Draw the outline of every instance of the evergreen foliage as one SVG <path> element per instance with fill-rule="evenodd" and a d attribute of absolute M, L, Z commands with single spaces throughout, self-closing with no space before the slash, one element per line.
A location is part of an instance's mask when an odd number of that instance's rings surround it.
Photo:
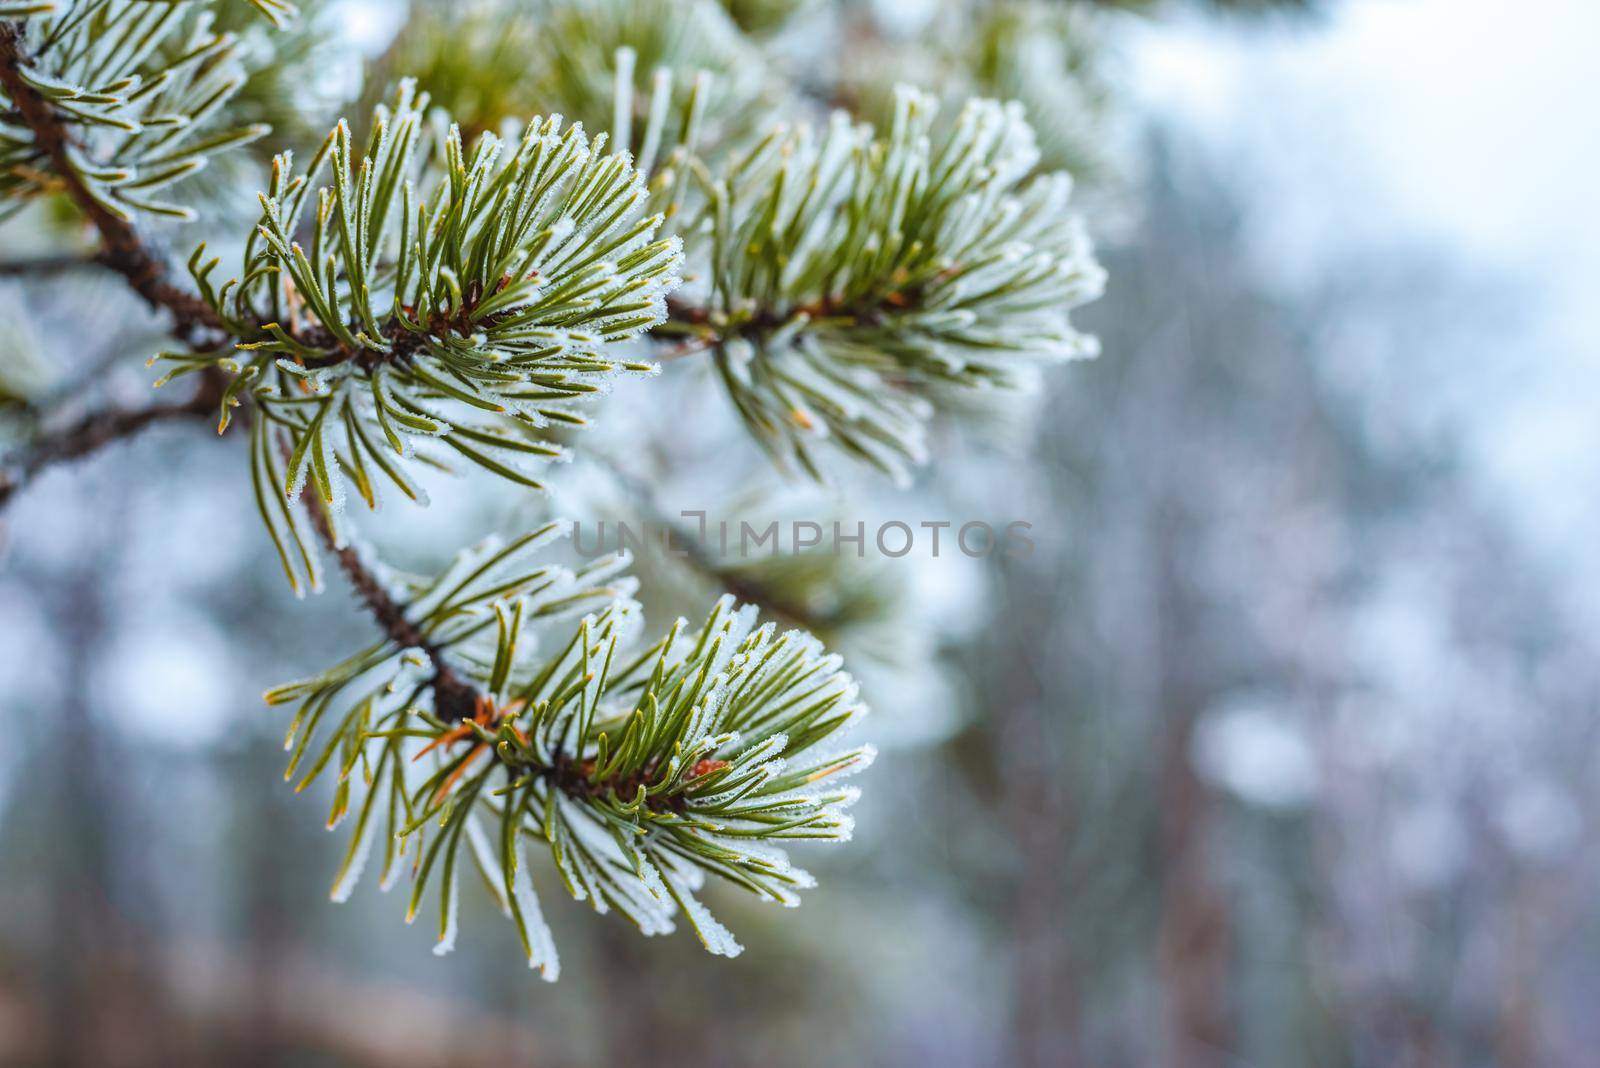
<path fill-rule="evenodd" d="M 1047 167 L 1022 104 L 981 98 L 943 108 L 926 92 L 900 87 L 884 125 L 823 109 L 748 31 L 775 34 L 807 4 L 545 0 L 526 9 L 419 7 L 378 69 L 383 101 L 303 146 L 322 88 L 308 72 L 331 54 L 317 4 L 302 14 L 283 0 L 0 0 L 0 218 L 43 200 L 75 213 L 100 237 L 97 259 L 164 315 L 173 344 L 150 360 L 195 389 L 178 403 L 93 413 L 58 437 L 34 440 L 0 476 L 0 504 L 37 470 L 168 418 L 216 417 L 219 433 L 242 421 L 256 503 L 284 570 L 298 593 L 321 586 L 321 554 L 329 550 L 384 635 L 377 643 L 268 699 L 296 705 L 289 775 L 301 789 L 325 775 L 333 781 L 332 822 L 355 827 L 334 895 L 345 898 L 375 848 L 387 883 L 410 861 L 412 915 L 433 887 L 443 949 L 453 942 L 463 846 L 515 924 L 528 961 L 554 979 L 557 957 L 532 888 L 527 846 L 542 842 L 569 893 L 661 934 L 682 914 L 714 954 L 740 948 L 697 898 L 708 874 L 786 906 L 812 881 L 783 852 L 792 841 L 847 839 L 853 791 L 834 782 L 869 762 L 872 750 L 841 737 L 866 710 L 839 660 L 803 631 L 781 632 L 724 596 L 698 629 L 681 622 L 649 641 L 620 556 L 572 569 L 528 560 L 561 532 L 558 523 L 468 554 L 434 580 L 393 574 L 364 548 L 343 506 L 351 489 L 372 510 L 389 494 L 423 501 L 418 465 L 480 469 L 518 491 L 543 487 L 539 466 L 584 448 L 565 432 L 605 416 L 597 401 L 617 380 L 688 360 L 713 368 L 732 409 L 782 469 L 821 481 L 863 464 L 903 482 L 928 456 L 926 430 L 934 416 L 1024 410 L 1045 366 L 1096 351 L 1068 317 L 1103 285 L 1065 174 Z M 728 591 L 765 590 L 782 617 L 812 584 L 861 585 L 835 612 L 811 612 L 832 635 L 910 626 L 892 609 L 896 586 L 852 577 L 817 557 L 786 567 L 706 569 Z M 203 243 L 174 271 L 160 217 L 193 219 L 204 200 Z M 178 184 L 220 158 L 231 163 L 213 189 Z M 210 208 L 267 165 L 245 207 Z M 274 152 L 269 165 L 243 147 L 255 141 Z"/>
<path fill-rule="evenodd" d="M 603 913 L 615 908 L 647 934 L 668 933 L 680 910 L 712 954 L 737 955 L 741 947 L 695 896 L 709 873 L 775 903 L 793 906 L 812 877 L 791 865 L 779 844 L 794 840 L 847 840 L 854 791 L 832 781 L 870 763 L 872 748 L 840 749 L 829 744 L 865 712 L 839 662 L 801 631 L 781 635 L 725 595 L 697 632 L 680 619 L 661 640 L 639 647 L 640 613 L 619 573 L 627 557 L 607 557 L 578 571 L 532 564 L 528 557 L 563 531 L 551 523 L 504 547 L 483 545 L 433 581 L 405 580 L 392 635 L 316 677 L 268 692 L 269 703 L 299 702 L 287 741 L 293 753 L 286 773 L 302 789 L 330 768 L 338 771 L 330 827 L 356 812 L 350 845 L 333 887 L 336 901 L 349 896 L 383 824 L 382 883 L 389 885 L 410 855 L 413 884 L 407 916 L 413 919 L 428 885 L 438 885 L 439 953 L 454 945 L 462 845 L 516 926 L 529 963 L 554 980 L 560 967 L 522 856 L 526 841 L 547 847 L 567 892 Z M 554 655 L 543 652 L 531 633 L 537 625 L 589 611 Z"/>
<path fill-rule="evenodd" d="M 859 113 L 878 124 L 887 124 L 894 114 L 896 85 L 907 82 L 935 90 L 942 101 L 954 107 L 971 97 L 988 97 L 1020 103 L 1039 147 L 1041 168 L 1069 171 L 1079 183 L 1091 188 L 1115 186 L 1126 164 L 1112 71 L 1114 55 L 1105 45 L 1107 15 L 1082 4 L 1045 0 L 997 0 L 993 3 L 941 8 L 929 41 L 888 41 L 853 58 L 845 77 Z"/>
<path fill-rule="evenodd" d="M 1071 328 L 1068 310 L 1098 294 L 1103 280 L 1082 225 L 1066 208 L 1072 181 L 1064 174 L 1031 175 L 1039 153 L 1019 107 L 975 99 L 941 129 L 935 125 L 936 101 L 925 93 L 901 89 L 892 126 L 884 138 L 838 114 L 820 133 L 806 128 L 767 137 L 716 177 L 702 176 L 706 204 L 687 232 L 704 236 L 691 247 L 707 305 L 696 318 L 712 341 L 726 390 L 760 442 L 779 459 L 820 480 L 826 476 L 823 444 L 905 481 L 911 465 L 926 461 L 922 427 L 932 411 L 924 386 L 1014 389 L 1037 364 L 1094 354 L 1094 343 Z"/>
<path fill-rule="evenodd" d="M 468 130 L 498 130 L 503 123 L 524 121 L 529 115 L 558 113 L 592 131 L 610 130 L 618 146 L 640 154 L 650 106 L 667 107 L 674 117 L 694 111 L 716 144 L 738 132 L 749 132 L 766 109 L 764 98 L 778 94 L 759 53 L 714 0 L 662 3 L 657 0 L 553 0 L 511 5 L 481 2 L 423 8 L 405 28 L 385 63 L 396 76 L 413 76 Z M 641 137 L 628 137 L 622 122 L 631 123 Z M 448 50 L 437 46 L 442 38 L 453 42 Z M 681 126 L 667 132 L 682 139 Z"/>
<path fill-rule="evenodd" d="M 257 498 L 292 582 L 298 583 L 293 557 L 308 555 L 289 508 L 309 476 L 317 495 L 338 511 L 346 478 L 371 508 L 386 483 L 415 501 L 423 493 L 406 471 L 421 442 L 434 443 L 515 483 L 542 488 L 524 464 L 561 457 L 561 448 L 527 432 L 553 423 L 582 425 L 584 417 L 571 406 L 603 390 L 613 375 L 651 371 L 652 365 L 618 358 L 614 345 L 661 321 L 679 257 L 675 239 L 653 240 L 660 217 L 641 215 L 644 186 L 625 155 L 605 154 L 605 139 L 553 118 L 533 123 L 512 146 L 485 132 L 468 150 L 454 125 L 427 151 L 426 97 L 405 82 L 392 109 L 378 108 L 366 151 L 357 156 L 348 124 L 337 126 L 301 173 L 288 153 L 275 159 L 258 226 L 246 245 L 241 273 L 218 288 L 211 281 L 216 260 L 190 260 L 201 295 L 236 341 L 231 349 L 163 356 L 179 374 L 215 366 L 234 376 L 225 404 L 248 386 L 256 403 Z M 281 437 L 289 455 L 280 466 L 272 438 Z M 330 184 L 311 189 L 325 165 L 331 170 Z M 309 253 L 294 236 L 309 227 Z"/>
<path fill-rule="evenodd" d="M 213 32 L 214 13 L 206 7 L 144 0 L 65 0 L 59 8 L 45 2 L 0 8 L 0 18 L 26 16 L 13 36 L 15 52 L 36 57 L 35 63 L 13 63 L 14 76 L 33 96 L 19 100 L 8 85 L 0 110 L 21 117 L 0 122 L 0 199 L 9 202 L 1 211 L 15 210 L 31 199 L 53 192 L 64 179 L 79 185 L 106 211 L 126 221 L 138 211 L 192 219 L 192 208 L 160 197 L 171 186 L 205 167 L 213 156 L 265 136 L 269 129 L 261 123 L 231 124 L 225 106 L 243 83 L 235 35 Z M 58 125 L 44 138 L 27 126 L 34 98 L 47 107 Z M 278 19 L 288 11 L 270 0 L 260 0 L 260 10 Z"/>

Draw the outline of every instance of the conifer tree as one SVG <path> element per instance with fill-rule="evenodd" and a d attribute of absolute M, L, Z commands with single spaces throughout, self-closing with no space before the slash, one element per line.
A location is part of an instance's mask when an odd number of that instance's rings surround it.
<path fill-rule="evenodd" d="M 758 568 L 699 561 L 727 592 L 696 622 L 645 622 L 625 552 L 568 567 L 549 555 L 568 529 L 559 521 L 466 550 L 439 575 L 408 575 L 379 559 L 360 531 L 385 522 L 385 498 L 425 501 L 424 467 L 538 491 L 552 462 L 587 455 L 581 428 L 609 418 L 602 398 L 618 382 L 700 364 L 779 478 L 827 482 L 862 471 L 904 482 L 930 460 L 929 428 L 987 405 L 1018 413 L 1048 367 L 1097 351 L 1068 318 L 1104 284 L 1061 164 L 1094 158 L 1094 105 L 1074 98 L 1082 123 L 1069 122 L 1048 82 L 1011 77 L 1031 26 L 1072 27 L 1030 4 L 985 22 L 960 92 L 855 87 L 855 113 L 823 107 L 817 87 L 773 60 L 785 24 L 816 15 L 808 3 L 533 0 L 417 10 L 370 73 L 366 91 L 309 138 L 336 32 L 315 5 L 262 0 L 0 0 L 0 220 L 43 211 L 65 218 L 62 256 L 5 263 L 8 274 L 81 267 L 118 274 L 160 317 L 169 341 L 148 353 L 161 399 L 27 434 L 0 470 L 0 508 L 38 472 L 166 420 L 211 420 L 255 495 L 262 553 L 274 555 L 296 593 L 319 591 L 330 558 L 376 625 L 373 643 L 266 696 L 290 712 L 287 776 L 297 788 L 331 782 L 330 825 L 349 829 L 332 896 L 343 901 L 369 867 L 383 884 L 408 879 L 407 917 L 436 916 L 439 952 L 454 944 L 462 872 L 476 869 L 510 920 L 528 964 L 554 980 L 559 960 L 536 893 L 556 886 L 655 935 L 684 920 L 716 955 L 741 949 L 699 898 L 709 880 L 791 907 L 813 880 L 787 856 L 795 842 L 848 840 L 855 789 L 842 781 L 874 757 L 858 685 L 805 626 L 845 633 L 795 606 L 830 576 L 813 567 Z M 0 387 L 27 403 L 26 369 L 1 368 Z M 81 230 L 93 233 L 94 252 L 75 263 Z"/>

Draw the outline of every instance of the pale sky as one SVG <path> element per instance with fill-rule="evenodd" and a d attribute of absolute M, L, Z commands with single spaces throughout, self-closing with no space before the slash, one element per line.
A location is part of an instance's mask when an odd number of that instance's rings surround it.
<path fill-rule="evenodd" d="M 1421 247 L 1486 278 L 1501 277 L 1518 296 L 1525 329 L 1510 335 L 1500 375 L 1453 394 L 1478 468 L 1529 536 L 1560 564 L 1600 575 L 1600 434 L 1600 13 L 1600 3 L 1583 0 L 1340 0 L 1333 16 L 1309 27 L 1223 30 L 1201 24 L 1147 30 L 1133 48 L 1132 82 L 1154 110 L 1172 115 L 1237 166 L 1255 215 L 1268 230 L 1274 273 L 1292 285 L 1352 248 Z M 1476 367 L 1465 359 L 1455 371 L 1470 378 Z M 1451 365 L 1445 352 L 1424 366 Z"/>

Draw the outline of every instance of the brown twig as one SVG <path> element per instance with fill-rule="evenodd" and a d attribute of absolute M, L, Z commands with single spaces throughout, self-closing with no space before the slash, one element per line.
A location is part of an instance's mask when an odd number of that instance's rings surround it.
<path fill-rule="evenodd" d="M 336 559 L 356 595 L 394 644 L 424 652 L 435 670 L 427 685 L 433 690 L 435 715 L 446 724 L 462 724 L 435 739 L 433 745 L 450 744 L 472 738 L 466 720 L 488 727 L 500 713 L 488 696 L 459 674 L 435 645 L 406 616 L 408 606 L 393 598 L 350 545 L 339 545 L 327 512 L 314 490 L 308 487 L 301 493 L 314 529 Z M 534 769 L 572 799 L 587 800 L 608 796 L 632 798 L 653 773 L 653 766 L 631 776 L 592 780 L 593 764 L 558 752 L 549 767 L 531 769 L 506 764 L 511 775 Z M 646 803 L 655 810 L 683 811 L 684 803 L 682 796 L 652 797 Z M 468 759 L 485 750 L 496 760 L 501 761 L 499 750 L 479 742 Z M 439 790 L 440 797 L 449 791 L 450 779 Z M 467 767 L 465 762 L 457 770 L 457 776 Z"/>
<path fill-rule="evenodd" d="M 427 656 L 435 672 L 426 685 L 433 690 L 436 717 L 446 724 L 463 724 L 467 720 L 488 727 L 500 713 L 490 698 L 458 673 L 437 647 L 407 617 L 407 605 L 393 598 L 350 545 L 339 545 L 326 508 L 310 486 L 303 489 L 301 499 L 320 538 L 334 555 L 356 595 L 392 642 L 401 647 L 416 649 Z M 592 780 L 593 764 L 558 752 L 550 766 L 537 770 L 563 792 L 578 801 L 608 796 L 631 798 L 654 771 L 651 767 L 632 776 Z M 458 726 L 434 740 L 433 745 L 450 744 L 471 738 L 470 728 Z M 684 799 L 676 796 L 651 798 L 647 803 L 654 809 L 681 811 Z M 478 742 L 475 751 L 487 750 L 495 760 L 501 760 L 498 750 Z M 506 765 L 512 773 L 530 769 Z M 439 793 L 447 792 L 448 781 Z"/>
<path fill-rule="evenodd" d="M 187 401 L 134 408 L 114 408 L 89 413 L 70 425 L 35 439 L 16 460 L 0 469 L 0 509 L 4 508 L 14 494 L 44 467 L 81 458 L 115 441 L 132 436 L 152 425 L 172 420 L 206 416 L 219 410 L 224 379 L 208 376 L 202 379 L 199 389 Z"/>
<path fill-rule="evenodd" d="M 475 716 L 480 696 L 476 688 L 462 678 L 449 663 L 438 646 L 431 642 L 406 616 L 408 606 L 394 599 L 376 576 L 366 566 L 353 546 L 339 544 L 328 512 L 314 489 L 307 485 L 300 496 L 316 532 L 335 558 L 357 597 L 373 617 L 386 636 L 398 646 L 417 649 L 427 656 L 434 669 L 429 685 L 433 689 L 437 714 L 445 723 L 455 723 Z"/>
<path fill-rule="evenodd" d="M 808 303 L 785 308 L 760 308 L 749 314 L 728 316 L 669 297 L 667 301 L 667 321 L 654 329 L 655 336 L 686 335 L 680 345 L 683 355 L 714 346 L 727 338 L 740 337 L 754 339 L 783 327 L 802 315 L 814 323 L 823 321 L 844 322 L 859 326 L 874 327 L 885 323 L 886 308 L 904 308 L 914 305 L 918 299 L 917 292 L 894 289 L 872 299 L 847 302 L 825 297 Z"/>

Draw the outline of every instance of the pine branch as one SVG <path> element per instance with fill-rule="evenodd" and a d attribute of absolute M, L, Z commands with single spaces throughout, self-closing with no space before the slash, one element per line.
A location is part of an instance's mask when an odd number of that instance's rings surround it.
<path fill-rule="evenodd" d="M 18 27 L 0 23 L 0 86 L 32 138 L 32 150 L 101 233 L 105 248 L 96 259 L 119 271 L 148 302 L 171 313 L 173 334 L 197 351 L 160 354 L 173 368 L 158 384 L 195 371 L 227 383 L 219 398 L 223 418 L 247 398 L 260 414 L 257 436 L 286 430 L 294 441 L 284 471 L 277 471 L 273 446 L 257 444 L 254 483 L 262 514 L 297 589 L 296 553 L 313 568 L 286 504 L 308 480 L 324 505 L 336 508 L 344 493 L 342 471 L 371 508 L 376 506 L 381 478 L 415 500 L 425 495 L 404 469 L 418 457 L 412 439 L 437 444 L 514 482 L 540 488 L 523 464 L 562 457 L 565 450 L 535 431 L 548 425 L 583 425 L 583 417 L 567 405 L 601 393 L 606 378 L 654 371 L 651 364 L 610 358 L 602 349 L 647 329 L 663 316 L 663 296 L 676 282 L 677 242 L 651 239 L 660 218 L 640 216 L 644 182 L 626 158 L 553 119 L 534 124 L 506 161 L 497 165 L 502 143 L 486 134 L 468 151 L 454 130 L 440 144 L 442 166 L 413 167 L 426 99 L 403 87 L 393 112 L 379 108 L 374 138 L 359 163 L 345 122 L 331 133 L 305 174 L 294 174 L 288 153 L 276 158 L 260 226 L 247 244 L 242 284 L 212 288 L 202 246 L 188 264 L 201 292 L 194 294 L 169 281 L 167 264 L 82 172 L 85 156 L 57 105 L 36 84 Z M 316 192 L 323 216 L 312 241 L 313 268 L 296 239 L 311 180 L 330 162 L 335 183 Z M 321 251 L 337 245 L 347 288 L 342 294 Z M 329 205 L 337 205 L 338 240 L 328 234 Z M 413 179 L 422 181 L 423 203 L 413 203 Z"/>
<path fill-rule="evenodd" d="M 789 864 L 782 847 L 795 840 L 845 840 L 855 791 L 825 782 L 867 766 L 872 748 L 835 749 L 837 736 L 864 714 L 855 685 L 813 636 L 755 626 L 755 612 L 724 596 L 697 633 L 681 620 L 648 648 L 634 646 L 640 618 L 623 554 L 576 569 L 528 565 L 527 556 L 566 531 L 554 522 L 506 545 L 481 545 L 434 579 L 378 575 L 353 552 L 334 548 L 360 596 L 385 631 L 385 639 L 309 679 L 269 691 L 268 703 L 299 705 L 287 739 L 293 751 L 286 774 L 302 790 L 329 769 L 337 772 L 329 826 L 349 817 L 356 824 L 332 893 L 343 901 L 359 878 L 369 851 L 382 842 L 384 883 L 411 869 L 410 919 L 430 885 L 438 888 L 440 953 L 453 946 L 460 866 L 475 863 L 515 924 L 530 964 L 554 979 L 559 965 L 522 858 L 524 842 L 548 849 L 569 892 L 601 912 L 620 910 L 648 934 L 667 933 L 681 913 L 713 954 L 736 955 L 741 947 L 694 896 L 707 874 L 718 876 L 769 901 L 793 906 L 812 877 Z M 528 632 L 535 624 L 582 615 L 563 643 L 533 642 Z M 321 523 L 324 539 L 337 542 L 332 523 Z M 497 847 L 483 823 L 499 829 Z M 415 862 L 399 863 L 416 846 Z"/>
<path fill-rule="evenodd" d="M 639 217 L 646 190 L 627 160 L 550 119 L 532 128 L 502 166 L 499 141 L 484 136 L 469 155 L 453 131 L 422 202 L 413 205 L 408 162 L 424 103 L 402 90 L 393 142 L 382 119 L 358 172 L 344 123 L 302 176 L 280 156 L 240 287 L 211 288 L 198 252 L 190 264 L 202 297 L 180 291 L 125 218 L 91 189 L 66 124 L 35 85 L 17 33 L 7 27 L 0 84 L 63 187 L 101 232 L 108 262 L 148 301 L 172 314 L 174 335 L 211 351 L 164 354 L 176 375 L 202 371 L 202 391 L 172 414 L 236 407 L 251 384 L 252 470 L 264 518 L 293 579 L 285 535 L 297 545 L 314 585 L 315 565 L 297 531 L 307 517 L 384 633 L 384 640 L 312 679 L 270 692 L 270 703 L 298 701 L 289 777 L 310 757 L 301 788 L 330 766 L 340 768 L 330 824 L 350 815 L 352 790 L 362 791 L 357 827 L 333 893 L 349 893 L 387 808 L 386 875 L 397 853 L 417 847 L 409 919 L 429 884 L 439 886 L 441 953 L 453 945 L 462 853 L 478 865 L 515 923 L 530 964 L 554 979 L 560 967 L 522 859 L 525 840 L 545 843 L 570 893 L 601 911 L 620 910 L 648 934 L 666 933 L 681 913 L 712 953 L 733 956 L 742 948 L 694 895 L 711 873 L 770 901 L 792 906 L 812 877 L 788 863 L 783 843 L 848 838 L 854 790 L 818 784 L 870 763 L 872 750 L 818 748 L 865 713 L 840 662 L 804 633 L 777 634 L 726 597 L 692 637 L 682 620 L 650 648 L 630 651 L 640 618 L 622 557 L 571 570 L 546 566 L 507 577 L 517 554 L 550 539 L 557 523 L 463 561 L 459 570 L 396 590 L 337 535 L 334 478 L 342 471 L 374 505 L 369 463 L 409 493 L 413 488 L 361 424 L 372 419 L 396 455 L 410 456 L 405 432 L 441 441 L 511 479 L 528 480 L 483 447 L 546 454 L 548 445 L 443 417 L 438 406 L 457 401 L 532 425 L 579 420 L 549 402 L 597 392 L 600 378 L 651 368 L 602 357 L 600 346 L 643 333 L 661 319 L 679 256 L 676 240 L 652 241 L 660 217 Z M 167 408 L 98 422 L 57 451 L 78 454 L 163 417 Z M 554 659 L 520 639 L 524 625 L 590 611 Z M 322 161 L 332 161 L 335 184 L 318 192 L 319 221 L 308 260 L 294 236 L 304 199 Z M 330 708 L 352 696 L 331 736 L 307 750 Z M 411 764 L 432 753 L 434 770 L 418 783 Z M 479 648 L 487 627 L 498 630 L 489 663 Z M 500 824 L 498 851 L 481 829 L 484 819 Z"/>
<path fill-rule="evenodd" d="M 313 526 L 324 545 L 333 554 L 357 598 L 369 612 L 386 638 L 397 648 L 417 650 L 426 656 L 433 670 L 424 687 L 433 693 L 435 713 L 442 722 L 453 728 L 479 719 L 479 710 L 495 705 L 492 699 L 464 679 L 448 661 L 441 646 L 429 640 L 407 616 L 411 606 L 396 599 L 361 558 L 354 546 L 341 542 L 323 502 L 309 488 L 300 495 Z M 556 780 L 563 790 L 572 797 L 593 797 L 597 787 L 573 776 L 570 762 L 558 757 L 542 771 Z"/>
<path fill-rule="evenodd" d="M 35 152 L 48 163 L 58 188 L 65 192 L 99 233 L 103 247 L 91 257 L 64 256 L 0 265 L 0 274 L 27 274 L 70 269 L 93 263 L 117 271 L 150 306 L 169 314 L 171 335 L 197 348 L 219 348 L 231 340 L 219 317 L 197 294 L 171 281 L 167 259 L 145 241 L 131 221 L 89 187 L 83 173 L 83 161 L 89 158 L 84 144 L 76 137 L 65 116 L 24 72 L 35 65 L 25 49 L 22 27 L 14 22 L 0 22 L 0 88 L 10 103 L 8 115 L 31 133 Z M 73 426 L 34 442 L 9 474 L 0 474 L 0 508 L 42 467 L 81 457 L 154 424 L 176 418 L 206 415 L 230 402 L 227 376 L 218 369 L 206 368 L 195 393 L 188 401 L 89 414 Z"/>
<path fill-rule="evenodd" d="M 42 469 L 53 464 L 79 459 L 117 441 L 133 436 L 157 423 L 206 416 L 218 410 L 226 380 L 218 374 L 203 377 L 195 394 L 186 401 L 135 408 L 114 408 L 90 413 L 71 425 L 43 436 L 30 443 L 20 458 L 0 470 L 0 509 L 4 508 L 15 494 Z"/>
<path fill-rule="evenodd" d="M 96 259 L 125 276 L 131 287 L 152 306 L 171 314 L 173 335 L 198 348 L 216 348 L 227 340 L 218 317 L 197 295 L 171 282 L 165 259 L 149 248 L 131 223 L 117 215 L 87 188 L 69 151 L 75 146 L 72 133 L 50 102 L 21 74 L 24 67 L 32 66 L 32 60 L 24 51 L 20 27 L 12 23 L 0 23 L 0 84 L 11 101 L 17 118 L 31 131 L 38 149 L 47 157 L 63 189 L 99 232 L 104 246 Z"/>
<path fill-rule="evenodd" d="M 459 676 L 445 658 L 441 649 L 426 638 L 406 617 L 408 606 L 394 599 L 372 571 L 366 566 L 353 546 L 340 543 L 327 510 L 315 492 L 302 491 L 302 500 L 317 534 L 336 559 L 357 597 L 371 614 L 386 637 L 398 647 L 416 649 L 426 655 L 434 670 L 428 685 L 433 691 L 437 708 L 445 722 L 454 723 L 471 719 L 480 703 L 477 691 Z"/>
<path fill-rule="evenodd" d="M 398 648 L 417 650 L 426 656 L 433 670 L 425 685 L 433 693 L 435 713 L 441 721 L 455 730 L 482 718 L 480 710 L 496 705 L 492 698 L 462 678 L 447 660 L 441 647 L 427 638 L 406 616 L 411 606 L 396 600 L 361 559 L 359 552 L 350 544 L 341 544 L 323 503 L 311 492 L 302 493 L 313 527 L 330 552 L 334 555 L 358 599 L 369 612 L 386 638 Z M 611 790 L 630 797 L 635 789 L 617 780 L 592 783 L 577 773 L 575 763 L 560 753 L 537 772 L 553 780 L 570 798 L 589 799 Z"/>
<path fill-rule="evenodd" d="M 972 100 L 950 121 L 939 122 L 935 99 L 903 86 L 897 93 L 894 120 L 882 135 L 837 113 L 824 129 L 776 129 L 728 165 L 714 169 L 693 158 L 652 182 L 652 204 L 685 240 L 689 284 L 652 336 L 679 339 L 674 356 L 709 349 L 721 381 L 742 420 L 779 465 L 826 482 L 834 455 L 860 460 L 903 482 L 926 458 L 926 425 L 951 393 L 1008 392 L 1015 398 L 1036 390 L 1039 367 L 1096 352 L 1095 343 L 1072 328 L 1068 311 L 1097 295 L 1104 280 L 1081 222 L 1067 207 L 1072 181 L 1064 174 L 1038 174 L 1039 149 L 1018 105 Z M 685 201 L 683 173 L 691 174 L 698 199 Z"/>
<path fill-rule="evenodd" d="M 800 319 L 809 325 L 839 329 L 866 329 L 883 326 L 889 308 L 903 309 L 916 306 L 917 294 L 896 291 L 870 301 L 847 301 L 825 297 L 791 307 L 758 306 L 730 314 L 675 298 L 667 299 L 667 319 L 649 332 L 653 340 L 676 342 L 658 357 L 669 360 L 716 350 L 735 340 L 759 345 L 776 332 Z"/>
<path fill-rule="evenodd" d="M 468 145 L 455 126 L 439 131 L 425 121 L 429 99 L 406 80 L 389 106 L 377 107 L 364 151 L 342 120 L 301 170 L 288 152 L 276 157 L 238 275 L 216 286 L 212 279 L 219 261 L 198 248 L 188 264 L 200 294 L 234 344 L 196 353 L 162 353 L 174 376 L 208 368 L 230 376 L 229 404 L 247 395 L 260 415 L 252 476 L 259 508 L 294 587 L 315 567 L 292 512 L 304 484 L 336 515 L 350 487 L 372 509 L 389 488 L 420 502 L 427 494 L 411 472 L 416 463 L 444 466 L 456 456 L 530 489 L 544 488 L 531 467 L 568 455 L 547 429 L 586 425 L 580 408 L 621 376 L 654 373 L 656 365 L 627 357 L 620 343 L 643 334 L 665 316 L 665 295 L 678 283 L 679 242 L 655 237 L 661 216 L 645 214 L 645 180 L 626 154 L 607 152 L 605 134 L 593 138 L 556 116 L 532 122 L 514 142 L 486 133 Z M 279 432 L 289 436 L 288 456 L 278 456 Z"/>

